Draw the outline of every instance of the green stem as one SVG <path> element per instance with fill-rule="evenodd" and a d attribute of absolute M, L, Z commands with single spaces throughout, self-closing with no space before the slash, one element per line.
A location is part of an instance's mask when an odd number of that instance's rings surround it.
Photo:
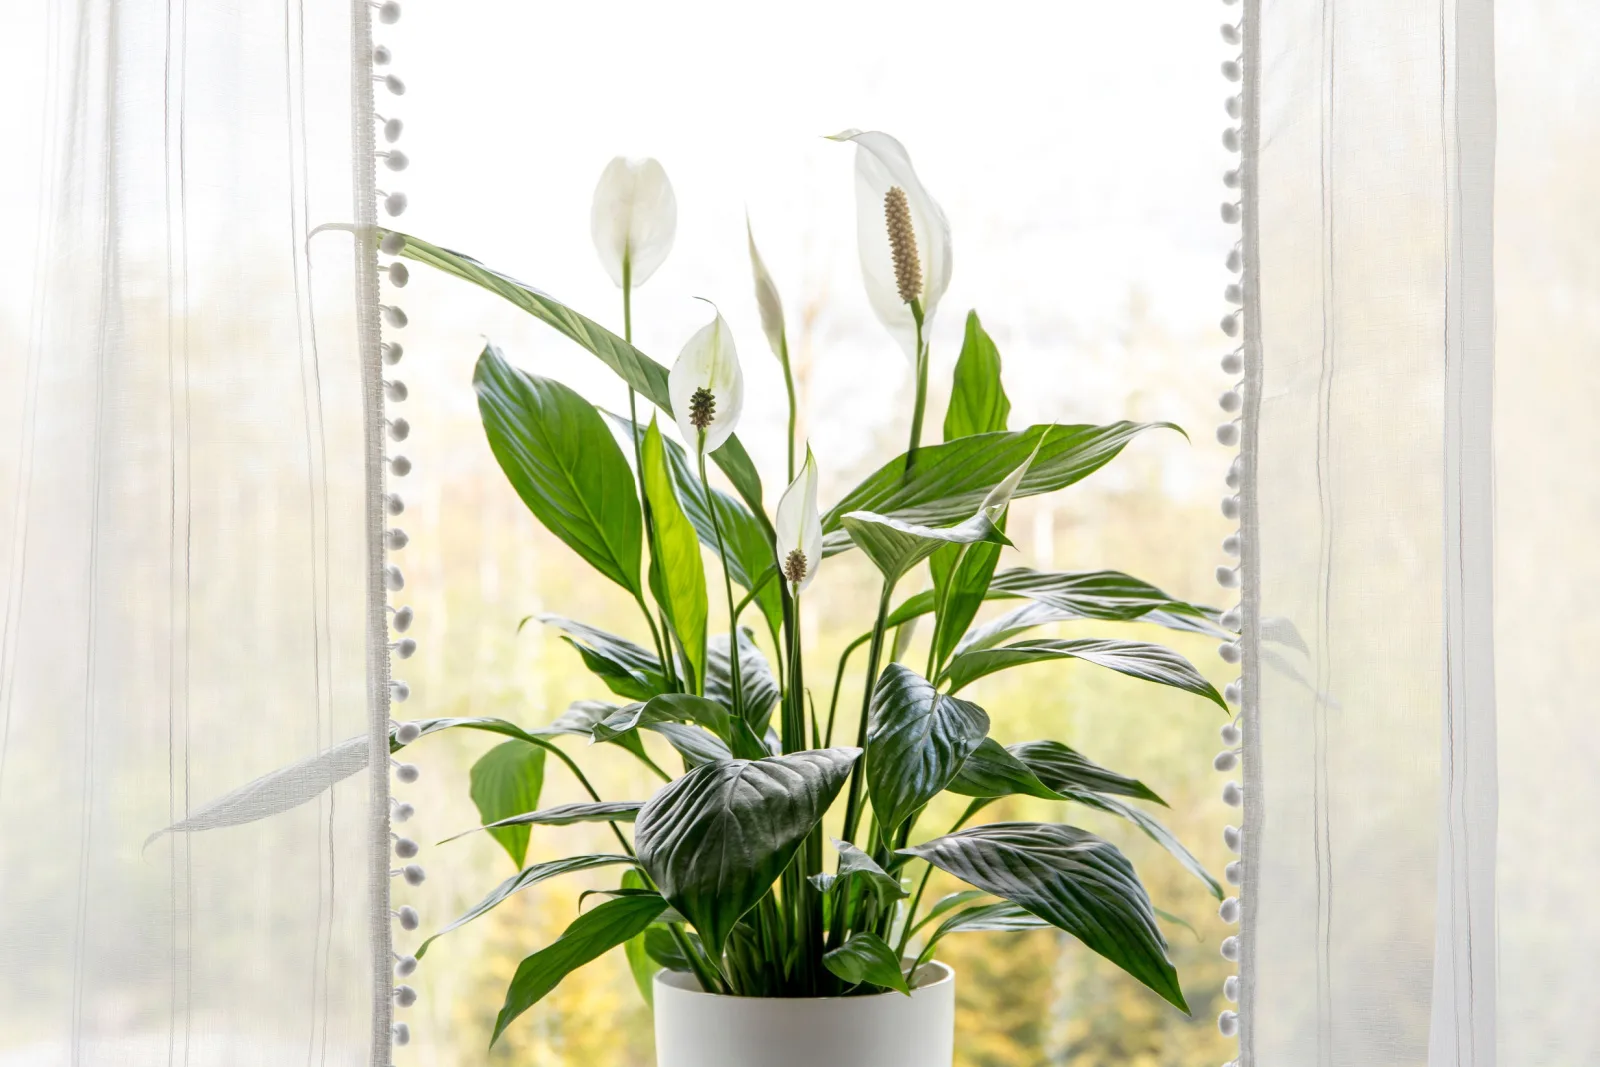
<path fill-rule="evenodd" d="M 856 649 L 870 640 L 870 634 L 864 634 L 849 644 L 841 654 L 836 672 L 835 681 L 829 707 L 828 719 L 822 747 L 831 747 L 836 713 L 843 677 L 849 658 Z"/>
<path fill-rule="evenodd" d="M 872 634 L 860 720 L 858 726 L 857 747 L 863 750 L 863 755 L 856 762 L 852 770 L 843 831 L 843 839 L 853 844 L 860 815 L 869 712 L 882 650 L 886 619 L 893 582 L 884 581 Z"/>
<path fill-rule="evenodd" d="M 727 984 L 718 972 L 714 963 L 705 958 L 696 950 L 683 929 L 683 923 L 666 924 L 680 952 L 685 956 L 702 987 L 707 991 L 726 995 L 729 991 Z"/>
<path fill-rule="evenodd" d="M 927 669 L 924 676 L 930 681 L 936 681 L 937 677 L 936 672 L 943 666 L 939 652 L 950 595 L 955 584 L 959 579 L 970 545 L 961 545 L 958 551 L 955 563 L 950 570 L 942 589 L 937 591 L 934 609 L 934 626 L 930 641 Z"/>
<path fill-rule="evenodd" d="M 795 476 L 795 454 L 797 411 L 796 400 L 787 342 L 786 331 L 780 337 L 781 358 L 787 395 L 788 409 L 787 466 L 788 482 L 793 483 Z"/>
<path fill-rule="evenodd" d="M 924 873 L 915 892 L 911 898 L 906 913 L 905 928 L 896 951 L 897 958 L 903 958 L 911 937 L 926 924 L 926 920 L 914 923 L 916 910 L 919 905 L 934 868 L 931 864 L 926 864 Z M 980 809 L 975 803 L 970 805 L 964 814 L 946 831 L 947 835 L 958 831 Z M 918 966 L 923 962 L 919 955 Z"/>
<path fill-rule="evenodd" d="M 919 446 L 923 427 L 926 399 L 929 355 L 923 332 L 924 328 L 924 317 L 920 301 L 913 300 L 909 302 L 916 328 L 916 348 L 917 352 L 915 364 L 916 378 L 914 405 L 909 444 L 906 459 L 906 473 L 910 472 Z"/>
<path fill-rule="evenodd" d="M 547 740 L 530 735 L 526 739 L 554 754 L 564 763 L 580 784 L 596 803 L 603 802 L 601 797 L 573 759 L 557 745 Z M 634 849 L 620 830 L 616 822 L 612 821 L 607 823 L 627 855 L 631 857 L 635 855 Z"/>
<path fill-rule="evenodd" d="M 735 602 L 732 580 L 719 518 L 717 514 L 716 498 L 708 482 L 705 460 L 705 432 L 702 428 L 699 432 L 698 451 L 699 473 L 705 491 L 723 574 L 729 620 L 729 655 L 734 715 L 743 719 L 742 671 Z"/>

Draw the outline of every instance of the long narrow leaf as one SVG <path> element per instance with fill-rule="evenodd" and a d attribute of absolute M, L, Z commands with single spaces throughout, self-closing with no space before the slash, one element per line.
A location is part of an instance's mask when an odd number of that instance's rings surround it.
<path fill-rule="evenodd" d="M 1068 640 L 1030 640 L 993 649 L 965 652 L 954 657 L 944 675 L 954 693 L 979 678 L 1015 665 L 1065 659 L 1078 659 L 1139 679 L 1173 687 L 1208 699 L 1226 711 L 1227 706 L 1220 693 L 1183 657 L 1165 647 L 1141 642 L 1087 639 Z"/>
<path fill-rule="evenodd" d="M 432 942 L 487 913 L 515 893 L 559 875 L 610 865 L 635 863 L 632 858 L 624 855 L 592 854 L 567 858 L 531 865 L 502 882 L 484 898 L 453 921 L 423 941 L 413 953 L 418 959 L 422 959 Z"/>

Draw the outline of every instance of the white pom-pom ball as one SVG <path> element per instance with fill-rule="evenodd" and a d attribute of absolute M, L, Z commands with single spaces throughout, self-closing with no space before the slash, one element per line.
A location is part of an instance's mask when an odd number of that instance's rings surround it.
<path fill-rule="evenodd" d="M 404 95 L 406 88 L 404 83 L 401 79 L 391 74 L 384 77 L 384 84 L 390 93 L 397 96 Z"/>
<path fill-rule="evenodd" d="M 1242 848 L 1242 831 L 1238 828 L 1230 825 L 1224 828 L 1223 839 L 1225 846 L 1235 853 L 1239 853 Z"/>
<path fill-rule="evenodd" d="M 1225 98 L 1225 112 L 1231 118 L 1238 119 L 1242 112 L 1242 105 L 1240 97 L 1236 95 Z"/>
<path fill-rule="evenodd" d="M 1230 936 L 1222 940 L 1219 946 L 1220 955 L 1225 959 L 1236 962 L 1239 957 L 1239 944 L 1237 936 Z"/>
<path fill-rule="evenodd" d="M 387 531 L 385 537 L 387 547 L 391 550 L 399 550 L 407 546 L 409 542 L 409 537 L 403 529 L 397 527 Z"/>
<path fill-rule="evenodd" d="M 1238 567 L 1218 566 L 1215 571 L 1215 577 L 1218 584 L 1224 588 L 1236 588 L 1239 583 Z"/>
<path fill-rule="evenodd" d="M 1241 658 L 1241 651 L 1237 642 L 1227 642 L 1219 646 L 1218 651 L 1219 657 L 1225 662 L 1231 664 L 1237 664 Z"/>
<path fill-rule="evenodd" d="M 1236 152 L 1240 150 L 1241 144 L 1238 128 L 1229 127 L 1223 131 L 1222 138 L 1222 143 L 1225 149 L 1231 152 Z"/>
<path fill-rule="evenodd" d="M 410 690 L 409 684 L 402 680 L 393 680 L 390 686 L 392 700 L 397 703 L 403 703 L 409 698 Z"/>
<path fill-rule="evenodd" d="M 387 120 L 384 125 L 384 135 L 387 142 L 392 143 L 396 142 L 402 134 L 404 126 L 402 120 L 397 118 Z"/>
<path fill-rule="evenodd" d="M 1233 704 L 1239 704 L 1242 700 L 1242 686 L 1237 681 L 1227 685 L 1224 689 L 1224 697 L 1227 702 Z"/>
<path fill-rule="evenodd" d="M 391 402 L 403 402 L 409 397 L 408 389 L 403 381 L 394 380 L 385 383 L 385 396 Z"/>
<path fill-rule="evenodd" d="M 418 998 L 416 990 L 408 985 L 400 985 L 395 988 L 393 993 L 396 1004 L 403 1009 L 413 1006 Z"/>
<path fill-rule="evenodd" d="M 1230 749 L 1218 753 L 1213 762 L 1213 769 L 1219 772 L 1231 771 L 1238 766 L 1239 760 L 1238 754 Z"/>
<path fill-rule="evenodd" d="M 409 282 L 409 270 L 404 263 L 395 262 L 388 265 L 387 270 L 389 280 L 395 287 L 404 288 Z"/>
<path fill-rule="evenodd" d="M 1222 515 L 1229 519 L 1238 519 L 1240 512 L 1240 501 L 1237 495 L 1226 497 L 1222 499 L 1221 506 Z"/>
<path fill-rule="evenodd" d="M 394 0 L 386 0 L 378 7 L 378 19 L 385 24 L 395 24 L 400 19 L 401 11 L 399 3 Z"/>
<path fill-rule="evenodd" d="M 407 822 L 415 814 L 415 809 L 413 805 L 408 802 L 400 802 L 395 806 L 393 814 L 393 821 L 402 823 Z"/>
<path fill-rule="evenodd" d="M 408 905 L 400 907 L 397 912 L 398 919 L 402 929 L 409 931 L 416 930 L 420 925 L 420 915 L 415 908 Z"/>
<path fill-rule="evenodd" d="M 404 588 L 404 577 L 399 568 L 389 564 L 385 569 L 385 585 L 391 591 L 399 591 Z"/>
<path fill-rule="evenodd" d="M 1215 433 L 1217 441 L 1225 447 L 1232 447 L 1238 444 L 1240 437 L 1240 429 L 1237 422 L 1228 422 L 1218 426 Z"/>
<path fill-rule="evenodd" d="M 1242 884 L 1242 865 L 1238 860 L 1228 864 L 1224 869 L 1225 880 L 1231 885 L 1237 886 Z"/>
<path fill-rule="evenodd" d="M 401 763 L 395 769 L 396 777 L 401 783 L 411 784 L 416 782 L 420 777 L 420 770 L 415 764 Z"/>
<path fill-rule="evenodd" d="M 1223 994 L 1226 999 L 1231 1002 L 1237 1002 L 1239 997 L 1239 976 L 1230 976 L 1225 979 L 1223 986 Z"/>
<path fill-rule="evenodd" d="M 381 346 L 384 362 L 391 366 L 399 363 L 404 355 L 403 345 L 397 342 L 385 342 Z"/>
<path fill-rule="evenodd" d="M 1221 27 L 1221 34 L 1224 41 L 1229 44 L 1236 44 L 1240 43 L 1242 39 L 1240 31 L 1236 25 L 1230 24 L 1223 24 Z"/>
<path fill-rule="evenodd" d="M 396 192 L 386 195 L 384 202 L 385 212 L 392 217 L 397 217 L 404 213 L 408 205 L 408 198 L 404 192 Z"/>
<path fill-rule="evenodd" d="M 409 436 L 410 430 L 410 423 L 404 418 L 397 418 L 390 421 L 388 431 L 390 438 L 397 442 L 406 440 Z"/>
<path fill-rule="evenodd" d="M 386 234 L 379 244 L 380 251 L 387 255 L 399 255 L 405 247 L 405 238 L 400 234 L 391 232 Z"/>
<path fill-rule="evenodd" d="M 387 305 L 381 305 L 384 320 L 390 327 L 398 329 L 406 327 L 408 323 L 408 318 L 403 310 L 397 306 Z"/>
<path fill-rule="evenodd" d="M 1239 205 L 1231 202 L 1226 202 L 1220 205 L 1220 217 L 1225 224 L 1235 224 L 1239 222 L 1241 218 L 1241 210 Z"/>
<path fill-rule="evenodd" d="M 1235 533 L 1228 536 L 1223 539 L 1221 547 L 1226 554 L 1236 557 L 1240 556 L 1242 552 L 1242 542 L 1239 534 Z"/>
<path fill-rule="evenodd" d="M 1237 606 L 1222 613 L 1219 619 L 1219 623 L 1224 629 L 1235 633 L 1240 632 L 1242 624 L 1242 615 L 1240 610 Z"/>
<path fill-rule="evenodd" d="M 414 614 L 413 610 L 410 606 L 406 606 L 399 609 L 395 612 L 393 623 L 395 630 L 402 632 L 408 630 L 414 620 Z"/>
<path fill-rule="evenodd" d="M 1239 273 L 1243 268 L 1242 254 L 1241 250 L 1236 248 L 1230 252 L 1225 261 L 1225 265 L 1228 270 L 1235 273 Z"/>
<path fill-rule="evenodd" d="M 406 169 L 409 164 L 409 158 L 401 151 L 397 149 L 382 154 L 385 166 L 392 171 L 398 172 Z"/>
<path fill-rule="evenodd" d="M 393 651 L 396 656 L 401 659 L 408 659 L 415 653 L 417 646 L 415 639 L 407 637 L 395 642 L 393 647 Z"/>
<path fill-rule="evenodd" d="M 1218 911 L 1219 918 L 1224 922 L 1230 924 L 1238 922 L 1240 915 L 1240 904 L 1237 897 L 1229 897 L 1222 902 Z"/>
<path fill-rule="evenodd" d="M 394 1023 L 392 1028 L 394 1043 L 398 1046 L 404 1046 L 409 1044 L 410 1038 L 410 1030 L 408 1025 L 403 1022 Z"/>
<path fill-rule="evenodd" d="M 1225 786 L 1222 792 L 1222 798 L 1225 804 L 1234 807 L 1241 807 L 1243 796 L 1242 788 L 1237 781 L 1229 781 Z"/>
<path fill-rule="evenodd" d="M 1227 390 L 1218 397 L 1218 405 L 1224 412 L 1233 413 L 1239 411 L 1242 405 L 1242 399 L 1240 393 L 1236 390 Z"/>
<path fill-rule="evenodd" d="M 1225 744 L 1232 746 L 1238 746 L 1242 739 L 1242 731 L 1238 723 L 1228 723 L 1221 728 L 1219 732 L 1222 740 Z"/>
<path fill-rule="evenodd" d="M 1238 169 L 1233 169 L 1224 173 L 1222 181 L 1225 187 L 1232 189 L 1238 188 L 1240 183 L 1240 173 Z M 1231 109 L 1229 111 L 1230 117 L 1238 117 Z"/>
<path fill-rule="evenodd" d="M 409 744 L 415 742 L 421 735 L 420 727 L 414 722 L 401 723 L 396 732 L 396 739 L 402 744 Z"/>
<path fill-rule="evenodd" d="M 1233 304 L 1243 304 L 1243 298 L 1242 288 L 1237 283 L 1233 283 L 1226 286 L 1224 290 L 1224 300 Z"/>
<path fill-rule="evenodd" d="M 1239 329 L 1239 321 L 1237 313 L 1231 313 L 1221 319 L 1219 324 L 1220 328 L 1227 336 L 1232 337 L 1237 336 Z"/>
<path fill-rule="evenodd" d="M 395 972 L 398 977 L 407 977 L 414 973 L 418 965 L 418 960 L 413 956 L 407 955 L 399 958 L 395 968 Z"/>
<path fill-rule="evenodd" d="M 1236 1036 L 1238 1029 L 1238 1014 L 1231 1010 L 1225 1010 L 1218 1015 L 1218 1029 L 1222 1036 L 1230 1038 Z"/>
<path fill-rule="evenodd" d="M 386 65 L 392 61 L 392 54 L 389 48 L 383 45 L 378 45 L 373 50 L 373 63 L 376 65 Z"/>
<path fill-rule="evenodd" d="M 425 881 L 426 877 L 425 871 L 420 865 L 412 864 L 408 864 L 403 869 L 403 876 L 406 882 L 413 887 L 421 885 Z"/>
<path fill-rule="evenodd" d="M 1231 60 L 1224 62 L 1221 67 L 1221 71 L 1226 80 L 1238 82 L 1242 76 L 1242 68 L 1239 62 Z"/>
<path fill-rule="evenodd" d="M 386 509 L 391 516 L 397 516 L 403 513 L 405 508 L 403 498 L 396 494 L 386 494 Z"/>
<path fill-rule="evenodd" d="M 412 464 L 408 457 L 401 455 L 397 455 L 389 461 L 390 470 L 393 475 L 397 477 L 405 477 L 412 471 Z"/>
<path fill-rule="evenodd" d="M 401 837 L 394 842 L 394 852 L 397 857 L 404 859 L 414 858 L 418 853 L 419 849 L 417 843 L 411 839 Z"/>

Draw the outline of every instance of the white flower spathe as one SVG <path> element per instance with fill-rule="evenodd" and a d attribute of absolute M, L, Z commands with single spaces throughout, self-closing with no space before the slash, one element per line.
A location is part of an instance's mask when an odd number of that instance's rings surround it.
<path fill-rule="evenodd" d="M 851 129 L 832 136 L 832 140 L 853 142 L 856 147 L 856 196 L 859 252 L 866 291 L 873 310 L 913 361 L 916 357 L 916 325 L 910 308 L 899 292 L 885 213 L 885 200 L 892 188 L 903 190 L 909 208 L 921 272 L 919 300 L 926 323 L 931 323 L 936 309 L 949 284 L 952 270 L 951 231 L 945 214 L 922 185 L 902 144 L 887 133 Z"/>
<path fill-rule="evenodd" d="M 642 285 L 662 264 L 672 248 L 676 232 L 677 208 L 674 192 L 661 164 L 653 158 L 629 159 L 618 156 L 606 166 L 595 189 L 591 213 L 591 235 L 604 268 L 618 286 L 624 286 L 624 262 L 629 266 L 628 284 L 634 289 Z"/>
<path fill-rule="evenodd" d="M 779 294 L 754 241 L 753 232 L 747 215 L 747 239 L 755 286 L 755 290 L 762 328 L 773 354 L 781 360 L 787 360 L 783 309 Z"/>
<path fill-rule="evenodd" d="M 703 450 L 708 454 L 716 450 L 733 434 L 743 407 L 743 377 L 731 332 L 719 311 L 710 323 L 695 333 L 683 347 L 669 374 L 669 396 L 678 428 L 690 450 L 700 447 L 700 429 L 693 421 L 696 393 L 704 388 L 711 396 L 710 417 L 705 427 Z"/>
<path fill-rule="evenodd" d="M 777 563 L 785 581 L 792 581 L 794 572 L 801 574 L 795 591 L 804 590 L 813 579 L 822 561 L 823 549 L 823 535 L 817 503 L 818 474 L 814 458 L 808 446 L 804 464 L 794 480 L 784 492 L 777 505 L 775 529 Z"/>

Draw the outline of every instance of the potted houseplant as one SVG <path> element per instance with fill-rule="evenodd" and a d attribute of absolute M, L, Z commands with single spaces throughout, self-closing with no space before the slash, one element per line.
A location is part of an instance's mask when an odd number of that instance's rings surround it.
<path fill-rule="evenodd" d="M 954 975 L 935 959 L 940 940 L 952 933 L 1057 926 L 1118 965 L 1179 1010 L 1188 1010 L 1152 904 L 1130 862 L 1112 844 L 1068 823 L 983 822 L 988 803 L 1014 793 L 1083 806 L 1132 820 L 1221 897 L 1220 885 L 1139 802 L 1163 803 L 1154 791 L 1052 739 L 1005 746 L 990 737 L 991 711 L 960 695 L 973 680 L 1027 663 L 1070 658 L 1224 703 L 1188 661 L 1163 646 L 1111 637 L 1033 640 L 1026 631 L 1057 620 L 1150 621 L 1179 630 L 1215 633 L 1215 614 L 1122 573 L 997 570 L 1011 499 L 1065 489 L 1112 460 L 1132 437 L 1161 424 L 1043 425 L 1011 430 L 996 348 L 970 313 L 940 444 L 922 442 L 928 366 L 927 329 L 951 276 L 950 229 L 898 141 L 885 134 L 848 131 L 837 138 L 855 144 L 860 253 L 870 304 L 916 366 L 909 446 L 823 512 L 815 460 L 797 439 L 782 303 L 751 238 L 749 250 L 764 333 L 789 382 L 788 485 L 769 516 L 758 473 L 734 432 L 744 403 L 737 347 L 719 313 L 687 342 L 669 371 L 631 345 L 631 294 L 664 260 L 676 230 L 673 193 L 658 163 L 613 160 L 596 191 L 592 228 L 602 260 L 622 290 L 623 335 L 467 257 L 393 230 L 379 233 L 381 250 L 439 268 L 501 295 L 604 361 L 630 386 L 628 415 L 607 415 L 562 383 L 518 370 L 488 344 L 473 376 L 485 433 L 506 478 L 539 521 L 639 605 L 638 634 L 625 638 L 558 615 L 538 620 L 560 631 L 595 679 L 596 696 L 539 725 L 484 718 L 418 719 L 394 730 L 394 751 L 441 730 L 472 729 L 505 737 L 473 767 L 473 800 L 521 870 L 417 949 L 491 910 L 515 892 L 566 873 L 609 867 L 620 876 L 557 940 L 524 959 L 508 987 L 491 1042 L 574 970 L 619 947 L 653 984 L 660 1067 L 809 1064 L 936 1067 L 951 1062 Z M 834 668 L 831 700 L 807 699 L 818 676 L 802 648 L 800 618 L 830 555 L 860 550 L 881 576 L 875 619 Z M 569 734 L 626 748 L 663 780 L 652 797 L 601 798 L 558 739 Z M 616 849 L 524 866 L 527 826 L 609 822 Z M 589 794 L 588 802 L 539 807 L 535 774 L 548 756 L 562 762 Z M 840 680 L 852 666 L 864 672 L 864 706 L 849 736 L 837 729 Z M 932 634 L 925 663 L 895 663 L 893 633 L 927 615 Z M 954 826 L 925 826 L 927 804 L 946 791 L 970 800 Z M 924 892 L 936 867 L 971 887 L 933 901 Z M 932 588 L 897 599 L 904 579 L 926 562 Z M 979 607 L 992 598 L 1021 601 L 1016 610 L 977 624 Z M 644 736 L 661 738 L 681 765 L 667 770 L 645 749 Z M 708 632 L 712 598 L 726 603 L 728 631 Z M 707 461 L 719 468 L 732 494 L 712 483 Z"/>

